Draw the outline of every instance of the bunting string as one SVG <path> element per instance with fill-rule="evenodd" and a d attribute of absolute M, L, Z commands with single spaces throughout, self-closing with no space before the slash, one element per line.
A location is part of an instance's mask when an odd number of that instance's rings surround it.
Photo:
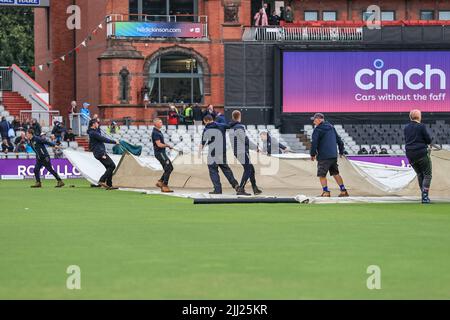
<path fill-rule="evenodd" d="M 105 22 L 104 18 L 101 23 L 97 25 L 97 27 L 89 33 L 87 37 L 79 44 L 74 48 L 65 54 L 61 56 L 58 58 L 50 60 L 45 63 L 30 67 L 33 72 L 37 71 L 44 71 L 45 66 L 49 69 L 53 65 L 64 62 L 69 58 L 80 52 L 81 49 L 84 48 L 88 47 L 88 43 L 94 38 L 92 37 L 98 34 L 99 30 L 102 30 Z"/>

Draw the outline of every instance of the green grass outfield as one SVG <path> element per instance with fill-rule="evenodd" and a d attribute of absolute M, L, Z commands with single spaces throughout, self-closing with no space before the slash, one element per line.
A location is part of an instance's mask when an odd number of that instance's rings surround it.
<path fill-rule="evenodd" d="M 0 298 L 51 299 L 273 299 L 450 299 L 450 205 L 440 204 L 425 206 L 418 204 L 326 205 L 265 204 L 245 205 L 193 205 L 191 200 L 126 192 L 91 189 L 86 181 L 70 181 L 76 188 L 54 189 L 55 181 L 44 181 L 44 189 L 30 190 L 31 181 L 0 181 Z M 81 269 L 81 290 L 67 290 L 66 284 L 68 265 L 78 265 Z M 366 285 L 368 265 L 378 265 L 381 269 L 381 290 L 368 290 Z"/>

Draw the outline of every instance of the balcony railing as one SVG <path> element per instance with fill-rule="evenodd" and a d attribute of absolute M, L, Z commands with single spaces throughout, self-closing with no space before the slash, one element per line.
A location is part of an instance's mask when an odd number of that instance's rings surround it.
<path fill-rule="evenodd" d="M 112 14 L 107 16 L 107 34 L 108 38 L 208 38 L 208 17 L 204 15 L 149 15 L 127 14 Z"/>
<path fill-rule="evenodd" d="M 363 41 L 363 27 L 289 27 L 269 26 L 267 27 L 244 27 L 243 41 L 302 41 L 306 42 L 315 41 L 322 41 L 326 42 L 335 41 L 345 42 L 350 41 Z"/>

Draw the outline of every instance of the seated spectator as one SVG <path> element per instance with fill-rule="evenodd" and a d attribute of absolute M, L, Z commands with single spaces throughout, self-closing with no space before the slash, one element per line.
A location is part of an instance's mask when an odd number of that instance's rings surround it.
<path fill-rule="evenodd" d="M 268 155 L 275 154 L 279 154 L 288 152 L 288 148 L 284 145 L 280 143 L 277 139 L 273 137 L 267 132 L 261 132 L 260 135 L 262 142 L 263 142 L 262 151 L 268 154 Z"/>
<path fill-rule="evenodd" d="M 107 127 L 107 133 L 110 134 L 118 134 L 120 132 L 120 128 L 115 121 L 113 121 L 110 126 Z"/>
<path fill-rule="evenodd" d="M 64 141 L 67 142 L 74 142 L 76 139 L 76 137 L 74 133 L 73 132 L 72 128 L 69 128 L 65 135 L 64 136 Z"/>
<path fill-rule="evenodd" d="M 25 121 L 21 123 L 23 124 L 22 125 L 23 131 L 27 132 L 27 130 L 31 128 L 31 124 L 30 121 Z"/>
<path fill-rule="evenodd" d="M 18 116 L 15 116 L 14 120 L 11 123 L 12 126 L 15 132 L 19 131 L 19 128 L 23 127 L 21 125 L 21 124 L 20 120 Z"/>
<path fill-rule="evenodd" d="M 383 155 L 388 155 L 388 152 L 386 148 L 381 148 L 380 153 L 378 154 Z"/>
<path fill-rule="evenodd" d="M 358 155 L 368 155 L 368 152 L 366 148 L 365 147 L 361 148 L 358 152 Z"/>
<path fill-rule="evenodd" d="M 29 124 L 29 128 L 33 129 L 35 133 L 35 135 L 40 135 L 42 130 L 41 126 L 38 122 L 37 119 L 35 119 L 33 118 L 30 125 Z"/>
<path fill-rule="evenodd" d="M 27 141 L 26 136 L 24 131 L 20 132 L 20 136 L 17 137 L 14 142 L 15 146 L 14 152 L 18 153 L 22 153 L 26 152 Z"/>
<path fill-rule="evenodd" d="M 53 148 L 54 157 L 57 159 L 59 158 L 63 158 L 63 150 L 60 148 Z M 50 137 L 50 141 L 54 143 L 57 146 L 61 146 L 61 140 L 58 140 L 58 139 L 53 133 Z"/>
<path fill-rule="evenodd" d="M 370 151 L 369 154 L 372 155 L 377 155 L 378 153 L 378 151 L 376 147 L 374 146 L 373 146 Z"/>
<path fill-rule="evenodd" d="M 60 121 L 55 121 L 54 126 L 52 130 L 51 134 L 55 136 L 56 140 L 56 141 L 61 142 L 62 140 L 62 138 L 65 132 L 65 130 Z"/>
<path fill-rule="evenodd" d="M 4 139 L 2 140 L 1 149 L 3 153 L 13 152 L 14 150 L 14 148 L 11 142 L 7 139 Z"/>

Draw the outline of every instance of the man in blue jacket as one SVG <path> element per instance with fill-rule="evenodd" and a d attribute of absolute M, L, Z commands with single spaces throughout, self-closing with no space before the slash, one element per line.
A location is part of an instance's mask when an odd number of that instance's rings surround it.
<path fill-rule="evenodd" d="M 231 144 L 233 148 L 233 152 L 236 158 L 241 164 L 244 170 L 240 185 L 236 195 L 243 195 L 247 196 L 251 195 L 245 191 L 245 186 L 248 180 L 250 180 L 252 187 L 254 195 L 258 195 L 263 192 L 257 187 L 256 182 L 255 173 L 255 169 L 253 165 L 250 160 L 250 148 L 258 151 L 258 147 L 247 137 L 246 132 L 245 126 L 241 122 L 241 112 L 237 110 L 232 112 L 232 117 L 233 121 L 229 124 L 230 128 L 229 132 Z"/>
<path fill-rule="evenodd" d="M 430 156 L 428 150 L 428 146 L 431 144 L 432 140 L 424 124 L 421 123 L 422 117 L 420 110 L 412 110 L 410 113 L 410 123 L 404 128 L 406 155 L 411 165 L 417 174 L 419 186 L 422 193 L 422 204 L 430 204 L 429 192 L 432 176 L 432 165 Z"/>
<path fill-rule="evenodd" d="M 209 194 L 222 194 L 222 187 L 219 175 L 219 168 L 221 169 L 231 186 L 238 192 L 239 185 L 233 174 L 232 169 L 228 166 L 226 156 L 226 130 L 228 126 L 219 124 L 213 121 L 213 117 L 209 114 L 204 117 L 205 128 L 202 137 L 202 142 L 200 148 L 200 152 L 208 144 L 208 159 L 207 159 L 209 174 L 214 187 L 214 190 Z"/>
<path fill-rule="evenodd" d="M 318 168 L 317 175 L 319 178 L 323 190 L 322 197 L 330 197 L 331 194 L 328 188 L 326 175 L 327 176 L 328 171 L 336 181 L 340 188 L 340 193 L 339 197 L 348 197 L 349 195 L 346 189 L 342 178 L 340 175 L 338 167 L 338 159 L 337 146 L 339 149 L 339 154 L 342 158 L 344 154 L 344 144 L 334 127 L 328 122 L 326 122 L 322 113 L 317 113 L 311 118 L 315 126 L 312 137 L 312 144 L 310 153 L 312 161 L 317 160 L 318 162 Z"/>
<path fill-rule="evenodd" d="M 36 181 L 35 185 L 32 186 L 32 188 L 41 188 L 42 186 L 40 176 L 40 171 L 42 167 L 43 167 L 56 178 L 57 182 L 56 188 L 60 188 L 65 185 L 56 171 L 52 167 L 49 154 L 45 146 L 57 147 L 55 144 L 45 139 L 35 135 L 34 129 L 28 129 L 26 136 L 29 143 L 36 155 L 36 162 L 34 170 L 34 173 Z"/>
<path fill-rule="evenodd" d="M 97 119 L 93 119 L 89 121 L 89 128 L 87 132 L 89 136 L 89 148 L 91 152 L 93 152 L 94 157 L 104 165 L 106 169 L 104 175 L 100 178 L 99 183 L 100 186 L 108 190 L 112 190 L 117 189 L 112 186 L 112 179 L 113 173 L 116 167 L 112 159 L 107 155 L 106 150 L 104 143 L 113 144 L 119 144 L 119 142 L 103 137 L 99 128 L 99 124 Z"/>

